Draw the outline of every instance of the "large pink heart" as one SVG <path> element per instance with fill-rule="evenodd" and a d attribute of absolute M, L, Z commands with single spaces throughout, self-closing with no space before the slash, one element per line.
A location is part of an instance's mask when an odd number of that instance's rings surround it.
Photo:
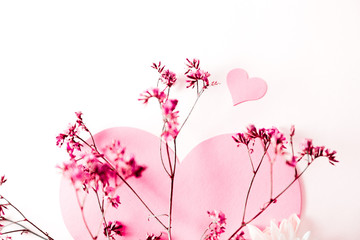
<path fill-rule="evenodd" d="M 240 226 L 245 197 L 252 175 L 251 167 L 246 150 L 241 147 L 237 147 L 229 134 L 224 134 L 209 139 L 201 143 L 191 151 L 177 169 L 174 194 L 173 227 L 173 240 L 192 239 L 199 240 L 210 222 L 207 212 L 209 210 L 222 210 L 227 216 L 227 227 L 222 239 L 226 239 Z M 133 128 L 120 127 L 104 130 L 94 136 L 98 146 L 103 146 L 115 139 L 119 139 L 128 152 L 134 154 L 138 163 L 148 166 L 141 178 L 128 180 L 133 187 L 165 224 L 167 221 L 170 181 L 161 164 L 159 154 L 159 138 L 147 132 Z M 127 226 L 125 239 L 135 240 L 145 239 L 146 233 L 163 234 L 166 240 L 166 233 L 163 228 L 149 213 L 127 187 L 123 186 L 119 190 L 121 204 L 117 210 L 111 210 L 106 213 L 107 220 L 119 220 Z M 252 223 L 262 228 L 269 223 L 271 219 L 280 219 L 287 218 L 293 213 L 301 214 L 301 200 L 300 183 L 297 182 L 269 208 Z M 74 191 L 70 183 L 64 179 L 61 186 L 61 207 L 65 223 L 71 234 L 75 240 L 86 240 L 90 239 L 82 221 L 80 212 L 77 206 Z M 246 220 L 255 215 L 269 198 L 270 194 L 270 187 L 269 162 L 265 160 L 263 168 L 259 173 L 254 183 L 253 191 L 250 196 Z M 293 170 L 284 163 L 283 159 L 278 158 L 274 166 L 274 193 L 279 192 L 293 177 Z M 97 229 L 101 220 L 95 198 L 89 197 L 87 201 L 85 212 L 87 219 L 91 219 L 89 224 L 91 229 Z M 254 158 L 259 160 L 260 146 L 255 145 Z M 106 239 L 101 232 L 98 239 Z"/>
<path fill-rule="evenodd" d="M 232 98 L 234 106 L 243 102 L 260 99 L 266 94 L 267 88 L 267 84 L 263 79 L 259 78 L 249 78 L 247 72 L 242 69 L 238 68 L 230 71 L 227 76 L 227 82 Z"/>

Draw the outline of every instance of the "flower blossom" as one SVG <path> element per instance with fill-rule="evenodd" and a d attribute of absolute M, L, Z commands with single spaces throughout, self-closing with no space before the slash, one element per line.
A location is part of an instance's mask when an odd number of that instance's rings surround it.
<path fill-rule="evenodd" d="M 168 86 L 169 87 L 171 87 L 176 81 L 177 80 L 176 75 L 175 73 L 169 70 L 166 70 L 162 73 L 161 78 L 162 82 Z"/>
<path fill-rule="evenodd" d="M 154 234 L 147 234 L 146 236 L 146 240 L 160 240 L 162 235 L 161 233 L 159 236 L 157 236 Z"/>
<path fill-rule="evenodd" d="M 0 186 L 6 182 L 7 180 L 4 174 L 0 179 Z"/>
<path fill-rule="evenodd" d="M 252 143 L 256 138 L 260 139 L 264 146 L 266 148 L 270 143 L 273 144 L 275 150 L 275 154 L 285 154 L 284 150 L 286 149 L 285 145 L 287 142 L 285 137 L 284 136 L 277 128 L 273 127 L 268 129 L 262 128 L 258 129 L 253 125 L 249 125 L 247 128 L 247 132 L 243 133 L 238 133 L 231 137 L 233 138 L 233 139 L 238 145 L 243 144 L 247 146 L 249 146 L 249 144 L 252 140 Z"/>
<path fill-rule="evenodd" d="M 79 111 L 77 114 L 77 120 L 75 124 L 70 126 L 64 134 L 60 134 L 58 137 L 57 145 L 61 146 L 66 141 L 66 150 L 70 157 L 70 161 L 66 162 L 60 167 L 65 177 L 69 178 L 77 190 L 81 188 L 86 191 L 93 189 L 96 191 L 101 190 L 109 199 L 112 205 L 116 207 L 120 202 L 117 196 L 112 196 L 115 194 L 115 190 L 120 181 L 119 174 L 124 180 L 133 176 L 137 178 L 141 176 L 146 167 L 138 164 L 133 155 L 127 156 L 124 147 L 121 146 L 120 141 L 114 141 L 110 144 L 105 146 L 100 153 L 96 147 L 94 141 L 92 144 L 84 143 L 88 148 L 87 150 L 83 149 L 83 145 L 79 143 L 80 136 L 78 136 L 80 129 L 84 129 L 91 134 L 82 121 L 82 115 Z"/>
<path fill-rule="evenodd" d="M 247 226 L 252 240 L 305 240 L 309 239 L 310 235 L 310 232 L 305 233 L 303 237 L 302 238 L 298 237 L 297 238 L 297 233 L 300 222 L 300 220 L 296 214 L 292 214 L 289 219 L 285 219 L 281 221 L 279 228 L 277 225 L 274 221 L 271 221 L 270 225 L 271 226 L 266 228 L 263 232 L 261 230 L 254 226 L 249 224 Z"/>
<path fill-rule="evenodd" d="M 148 103 L 149 99 L 155 97 L 153 98 L 157 98 L 159 102 L 164 102 L 167 97 L 167 96 L 164 91 L 162 91 L 158 88 L 151 88 L 140 94 L 141 99 L 140 97 L 138 100 L 141 101 L 143 101 L 144 104 Z"/>
<path fill-rule="evenodd" d="M 189 59 L 185 59 L 187 60 L 187 64 L 188 69 L 185 73 L 188 79 L 187 81 L 189 84 L 187 87 L 187 88 L 196 86 L 195 85 L 196 83 L 197 85 L 199 81 L 202 81 L 203 83 L 203 89 L 205 89 L 210 85 L 209 82 L 208 78 L 210 77 L 210 74 L 207 72 L 199 68 L 200 61 L 197 59 L 193 59 L 191 62 Z M 213 84 L 216 85 L 218 84 Z"/>
<path fill-rule="evenodd" d="M 175 139 L 178 134 L 178 124 L 179 126 L 178 119 L 178 111 L 174 111 L 177 105 L 178 101 L 179 100 L 173 99 L 168 99 L 161 105 L 163 114 L 164 122 L 164 129 L 162 133 L 162 137 L 164 137 L 165 141 L 169 141 L 173 139 Z"/>
<path fill-rule="evenodd" d="M 124 231 L 125 227 L 121 222 L 117 221 L 113 222 L 109 221 L 106 225 L 104 223 L 104 230 L 103 232 L 106 237 L 108 233 L 109 239 L 114 240 L 115 240 L 115 236 L 124 236 Z"/>
<path fill-rule="evenodd" d="M 220 235 L 225 232 L 226 220 L 225 214 L 223 212 L 214 210 L 212 212 L 208 211 L 208 214 L 210 218 L 212 221 L 210 224 L 208 229 L 209 233 L 206 234 L 204 238 L 204 240 L 218 240 L 220 239 Z"/>
<path fill-rule="evenodd" d="M 273 127 L 267 130 L 267 131 L 270 137 L 272 143 L 275 148 L 275 154 L 282 154 L 286 153 L 283 151 L 286 149 L 285 145 L 287 142 L 287 141 L 285 137 L 277 128 Z"/>
<path fill-rule="evenodd" d="M 56 145 L 60 147 L 65 143 L 66 143 L 66 149 L 69 155 L 70 159 L 75 160 L 76 154 L 74 153 L 79 152 L 80 152 L 83 146 L 83 144 L 78 140 L 80 140 L 79 135 L 82 129 L 83 130 L 89 133 L 89 131 L 85 125 L 82 118 L 82 112 L 75 112 L 77 119 L 75 123 L 76 124 L 69 124 L 68 128 L 62 133 L 59 134 L 56 138 Z"/>
<path fill-rule="evenodd" d="M 161 62 L 157 63 L 159 64 L 153 63 L 152 68 L 156 69 L 160 74 L 160 78 L 161 82 L 168 86 L 169 87 L 171 87 L 176 81 L 177 80 L 176 75 L 175 73 L 167 69 L 168 70 L 164 70 L 165 66 L 161 66 Z"/>
<path fill-rule="evenodd" d="M 335 159 L 335 157 L 336 151 L 332 151 L 328 149 L 323 146 L 314 146 L 312 140 L 310 139 L 306 139 L 302 144 L 302 148 L 300 154 L 301 158 L 302 157 L 306 155 L 310 157 L 309 162 L 310 163 L 319 157 L 324 157 L 328 158 L 330 164 L 332 164 L 333 165 L 339 161 Z"/>
<path fill-rule="evenodd" d="M 164 124 L 164 128 L 161 135 L 164 139 L 166 141 L 170 141 L 176 138 L 176 137 L 178 133 L 178 111 L 175 111 L 178 101 L 177 99 L 168 99 L 167 95 L 162 91 L 161 91 L 157 88 L 153 88 L 149 90 L 147 90 L 142 94 L 141 95 L 142 98 L 138 99 L 145 104 L 146 104 L 150 98 L 154 97 L 158 99 L 162 112 Z"/>

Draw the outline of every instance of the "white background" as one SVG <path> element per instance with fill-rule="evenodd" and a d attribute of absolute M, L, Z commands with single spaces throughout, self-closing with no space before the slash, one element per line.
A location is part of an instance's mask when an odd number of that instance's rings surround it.
<path fill-rule="evenodd" d="M 145 107 L 137 100 L 140 92 L 156 84 L 157 74 L 149 65 L 160 60 L 177 73 L 183 73 L 185 58 L 200 58 L 202 67 L 212 74 L 211 80 L 223 83 L 205 92 L 187 126 L 179 137 L 180 157 L 185 157 L 188 152 L 201 141 L 218 134 L 242 131 L 250 122 L 262 127 L 276 126 L 285 131 L 294 123 L 297 128 L 297 140 L 307 137 L 313 138 L 315 143 L 337 150 L 340 163 L 335 167 L 320 159 L 303 177 L 305 200 L 301 232 L 311 231 L 313 240 L 359 239 L 360 193 L 359 128 L 360 28 L 360 2 L 356 0 L 256 1 L 229 0 L 225 1 L 83 1 L 0 1 L 0 174 L 5 174 L 9 180 L 0 190 L 31 219 L 57 239 L 72 239 L 63 223 L 59 206 L 59 187 L 61 175 L 55 166 L 66 159 L 66 153 L 55 146 L 55 136 L 75 119 L 73 112 L 83 110 L 85 121 L 94 133 L 110 127 L 121 126 L 137 127 L 156 134 L 160 134 L 161 120 L 157 106 L 151 104 Z M 230 70 L 238 67 L 246 69 L 249 75 L 264 78 L 268 85 L 268 94 L 262 99 L 233 107 L 225 79 Z M 178 107 L 183 117 L 193 101 L 194 91 L 184 89 L 184 83 L 178 83 L 176 87 L 180 102 Z"/>

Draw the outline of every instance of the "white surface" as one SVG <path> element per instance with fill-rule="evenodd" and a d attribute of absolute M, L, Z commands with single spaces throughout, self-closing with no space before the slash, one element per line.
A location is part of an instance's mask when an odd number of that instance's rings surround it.
<path fill-rule="evenodd" d="M 312 230 L 312 239 L 358 239 L 360 235 L 357 218 L 360 214 L 360 182 L 358 154 L 360 129 L 359 97 L 360 59 L 360 1 L 237 1 L 143 1 L 0 1 L 0 134 L 0 174 L 5 174 L 9 180 L 1 189 L 1 193 L 7 196 L 31 219 L 58 239 L 71 239 L 62 221 L 58 198 L 60 175 L 55 166 L 66 158 L 66 154 L 55 146 L 55 136 L 74 119 L 73 112 L 81 110 L 88 125 L 94 133 L 106 128 L 117 126 L 137 127 L 158 135 L 160 128 L 158 108 L 151 104 L 145 108 L 137 100 L 139 93 L 156 83 L 156 72 L 148 66 L 160 60 L 177 73 L 183 72 L 185 58 L 198 57 L 201 61 L 202 67 L 212 73 L 212 79 L 223 83 L 219 87 L 210 89 L 204 95 L 179 139 L 180 157 L 184 157 L 198 142 L 217 134 L 242 131 L 249 122 L 264 127 L 276 126 L 285 131 L 292 123 L 297 126 L 297 140 L 310 136 L 316 143 L 337 150 L 340 163 L 335 168 L 325 161 L 317 162 L 304 177 L 306 206 L 303 215 L 302 231 Z M 245 103 L 233 108 L 225 80 L 227 72 L 236 67 L 246 69 L 250 76 L 265 78 L 269 87 L 267 95 L 259 101 Z M 181 99 L 179 109 L 183 115 L 191 105 L 190 94 L 178 84 L 178 94 L 187 96 Z"/>

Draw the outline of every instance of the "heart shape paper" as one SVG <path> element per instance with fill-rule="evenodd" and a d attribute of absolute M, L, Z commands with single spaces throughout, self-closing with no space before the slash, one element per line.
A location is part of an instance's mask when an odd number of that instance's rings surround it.
<path fill-rule="evenodd" d="M 225 134 L 210 138 L 196 146 L 186 157 L 182 163 L 178 165 L 175 180 L 173 210 L 173 227 L 172 232 L 174 240 L 194 239 L 199 240 L 211 221 L 207 214 L 208 210 L 221 210 L 226 214 L 227 220 L 226 232 L 222 235 L 222 239 L 226 239 L 240 226 L 246 193 L 252 176 L 251 167 L 246 149 L 237 147 L 230 134 Z M 137 163 L 148 166 L 140 179 L 129 179 L 129 182 L 157 216 L 166 224 L 168 211 L 170 181 L 161 164 L 159 153 L 159 138 L 145 131 L 133 128 L 120 127 L 105 130 L 93 136 L 99 147 L 109 144 L 112 140 L 117 139 L 126 147 L 128 153 L 134 153 Z M 126 186 L 122 186 L 119 190 L 121 204 L 117 210 L 111 209 L 106 214 L 107 221 L 120 220 L 126 227 L 124 239 L 134 240 L 144 239 L 147 233 L 162 234 L 164 240 L 168 238 L 164 229 L 129 190 Z M 86 240 L 90 238 L 84 226 L 73 188 L 67 179 L 63 179 L 60 193 L 62 213 L 66 225 L 75 240 Z M 260 227 L 268 225 L 271 219 L 280 219 L 287 218 L 293 213 L 301 214 L 301 200 L 300 183 L 297 182 L 271 206 L 252 223 Z M 263 165 L 256 178 L 250 196 L 245 220 L 251 219 L 269 199 L 270 189 L 269 161 L 264 161 Z M 284 163 L 279 157 L 274 164 L 274 193 L 280 192 L 293 177 L 293 170 Z M 89 225 L 91 229 L 99 229 L 99 240 L 106 239 L 99 225 L 101 218 L 95 198 L 89 197 L 85 209 L 85 217 L 90 220 Z M 262 147 L 255 145 L 252 159 L 259 159 Z"/>
<path fill-rule="evenodd" d="M 238 68 L 230 71 L 227 76 L 227 84 L 231 94 L 234 106 L 247 101 L 256 100 L 262 98 L 266 94 L 267 90 L 267 84 L 263 79 L 259 78 L 249 78 L 247 72 L 242 69 Z"/>

